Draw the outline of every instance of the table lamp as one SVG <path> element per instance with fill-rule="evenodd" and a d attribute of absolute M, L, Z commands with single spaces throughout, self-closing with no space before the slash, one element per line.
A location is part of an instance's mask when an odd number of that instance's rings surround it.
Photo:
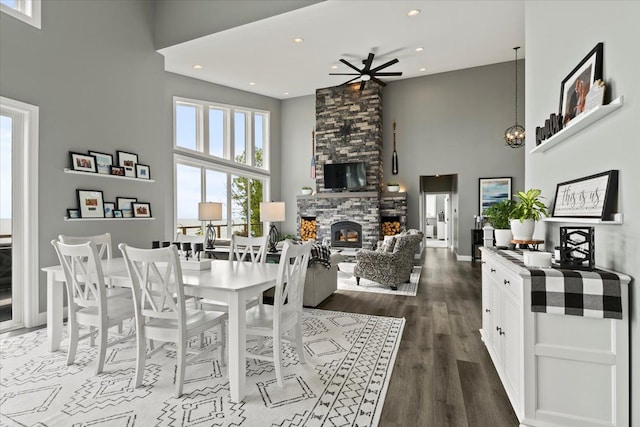
<path fill-rule="evenodd" d="M 198 204 L 198 221 L 209 221 L 206 228 L 205 240 L 207 249 L 213 249 L 216 238 L 216 234 L 211 221 L 217 221 L 222 219 L 222 203 L 216 202 L 202 202 Z"/>
<path fill-rule="evenodd" d="M 285 220 L 285 202 L 260 202 L 260 221 L 265 222 L 270 222 L 271 226 L 268 235 L 269 252 L 277 252 L 276 246 L 278 242 L 279 233 L 274 223 Z"/>

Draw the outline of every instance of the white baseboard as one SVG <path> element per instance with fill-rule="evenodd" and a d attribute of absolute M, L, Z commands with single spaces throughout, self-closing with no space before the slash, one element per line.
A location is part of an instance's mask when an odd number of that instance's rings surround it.
<path fill-rule="evenodd" d="M 469 255 L 461 255 L 456 253 L 457 261 L 461 261 L 470 262 L 472 261 L 472 257 Z"/>
<path fill-rule="evenodd" d="M 36 317 L 36 325 L 38 326 L 42 325 L 46 325 L 47 321 L 47 313 L 45 312 L 41 312 L 43 313 L 38 313 Z"/>

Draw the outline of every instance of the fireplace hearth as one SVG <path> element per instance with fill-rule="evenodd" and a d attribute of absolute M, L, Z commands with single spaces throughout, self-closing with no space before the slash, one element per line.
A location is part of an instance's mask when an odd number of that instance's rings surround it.
<path fill-rule="evenodd" d="M 362 226 L 356 222 L 350 221 L 338 221 L 331 225 L 331 247 L 354 248 L 362 248 Z"/>

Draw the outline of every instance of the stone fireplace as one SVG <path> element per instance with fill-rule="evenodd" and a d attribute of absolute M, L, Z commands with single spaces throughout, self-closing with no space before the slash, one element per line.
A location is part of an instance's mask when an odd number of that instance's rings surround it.
<path fill-rule="evenodd" d="M 358 87 L 342 86 L 319 89 L 316 92 L 316 134 L 315 147 L 316 169 L 316 191 L 314 195 L 297 195 L 297 216 L 298 234 L 304 238 L 314 237 L 320 241 L 331 237 L 333 247 L 360 247 L 373 250 L 381 236 L 381 217 L 390 216 L 396 218 L 401 228 L 406 228 L 406 193 L 383 193 L 382 128 L 382 88 L 373 82 L 368 82 L 363 91 L 359 91 Z M 366 171 L 366 191 L 352 192 L 334 192 L 324 188 L 324 164 L 329 163 L 346 163 L 349 162 L 364 162 Z M 344 241 L 334 238 L 334 223 L 351 222 L 360 226 L 357 242 L 352 241 L 352 234 L 347 233 Z"/>
<path fill-rule="evenodd" d="M 356 222 L 350 221 L 338 221 L 331 225 L 331 247 L 352 248 L 362 248 L 362 226 Z"/>

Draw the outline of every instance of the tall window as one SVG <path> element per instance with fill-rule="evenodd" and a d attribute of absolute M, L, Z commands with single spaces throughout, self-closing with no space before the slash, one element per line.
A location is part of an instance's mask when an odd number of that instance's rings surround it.
<path fill-rule="evenodd" d="M 0 0 L 0 10 L 39 29 L 41 28 L 41 0 Z"/>
<path fill-rule="evenodd" d="M 174 143 L 175 175 L 175 221 L 178 231 L 188 234 L 202 233 L 202 225 L 197 219 L 197 204 L 203 200 L 223 203 L 223 219 L 213 222 L 218 238 L 229 238 L 232 233 L 255 236 L 262 235 L 262 225 L 259 220 L 259 203 L 268 199 L 269 177 L 267 156 L 269 112 L 175 97 L 174 102 Z"/>

